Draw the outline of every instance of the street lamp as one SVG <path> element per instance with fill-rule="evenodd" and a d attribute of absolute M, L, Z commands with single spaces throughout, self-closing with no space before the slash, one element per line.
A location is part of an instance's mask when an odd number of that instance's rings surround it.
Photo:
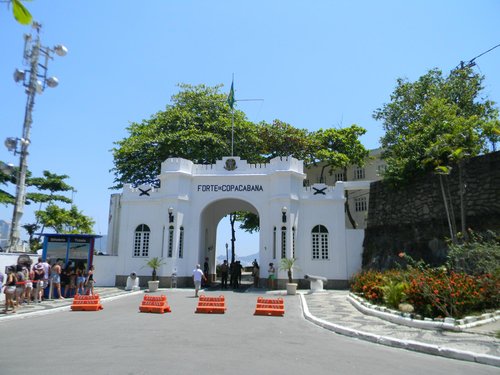
<path fill-rule="evenodd" d="M 60 56 L 66 56 L 68 49 L 61 45 L 57 45 L 52 48 L 41 46 L 40 35 L 41 24 L 34 22 L 32 26 L 35 31 L 34 40 L 32 34 L 26 34 L 24 37 L 25 43 L 23 56 L 25 64 L 29 66 L 29 69 L 25 70 L 16 69 L 14 73 L 14 81 L 23 85 L 26 89 L 27 99 L 22 136 L 21 138 L 7 138 L 5 144 L 10 151 L 20 155 L 19 168 L 16 181 L 16 195 L 11 226 L 8 251 L 16 251 L 20 242 L 19 227 L 19 223 L 24 211 L 27 165 L 28 147 L 30 143 L 30 133 L 32 121 L 32 114 L 36 93 L 41 94 L 47 86 L 51 88 L 58 86 L 58 79 L 55 77 L 47 77 L 48 64 L 49 60 L 53 58 L 54 53 Z M 45 61 L 39 62 L 40 57 Z"/>
<path fill-rule="evenodd" d="M 282 222 L 285 223 L 286 223 L 287 219 L 286 215 L 287 211 L 287 207 L 285 206 L 283 206 L 281 210 L 282 214 Z"/>

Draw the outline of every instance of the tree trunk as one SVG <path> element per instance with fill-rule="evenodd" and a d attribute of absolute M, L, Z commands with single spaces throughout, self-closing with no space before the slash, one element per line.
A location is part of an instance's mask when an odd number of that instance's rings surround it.
<path fill-rule="evenodd" d="M 235 233 L 235 229 L 234 227 L 236 219 L 236 214 L 230 214 L 231 235 L 231 263 L 234 263 L 235 261 L 235 240 L 236 242 Z"/>
<path fill-rule="evenodd" d="M 450 233 L 451 238 L 454 243 L 455 241 L 455 237 L 452 226 L 450 215 L 450 211 L 449 211 L 447 199 L 444 187 L 443 179 L 441 173 L 439 176 L 439 180 L 443 198 L 444 205 Z"/>
<path fill-rule="evenodd" d="M 461 223 L 461 232 L 464 239 L 467 240 L 468 238 L 468 234 L 466 228 L 466 222 L 465 201 L 464 197 L 465 191 L 465 186 L 463 180 L 463 161 L 459 161 L 458 165 L 459 177 L 459 185 L 460 193 L 459 191 L 460 199 L 460 205 L 461 217 L 460 215 Z"/>

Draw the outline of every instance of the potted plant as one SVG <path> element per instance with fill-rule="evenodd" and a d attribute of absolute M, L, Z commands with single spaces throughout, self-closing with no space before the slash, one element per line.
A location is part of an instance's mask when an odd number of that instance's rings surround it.
<path fill-rule="evenodd" d="M 150 259 L 146 262 L 146 266 L 152 268 L 152 278 L 148 283 L 149 290 L 150 292 L 154 292 L 158 289 L 159 285 L 159 280 L 157 280 L 157 269 L 159 269 L 162 265 L 166 264 L 161 257 L 155 257 Z"/>
<path fill-rule="evenodd" d="M 282 258 L 281 260 L 280 269 L 286 271 L 287 273 L 288 279 L 288 283 L 286 284 L 287 294 L 290 295 L 295 295 L 296 293 L 297 287 L 297 283 L 293 283 L 292 273 L 294 268 L 296 268 L 295 264 L 296 260 L 295 258 Z"/>

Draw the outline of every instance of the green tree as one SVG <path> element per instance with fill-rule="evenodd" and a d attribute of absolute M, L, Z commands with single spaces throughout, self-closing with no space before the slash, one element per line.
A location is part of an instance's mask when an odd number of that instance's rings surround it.
<path fill-rule="evenodd" d="M 94 221 L 90 218 L 86 216 L 73 204 L 69 210 L 67 210 L 52 203 L 47 206 L 45 210 L 40 210 L 35 212 L 35 215 L 38 221 L 45 227 L 53 229 L 57 233 L 93 233 L 93 229 Z"/>
<path fill-rule="evenodd" d="M 291 125 L 276 119 L 270 124 L 264 122 L 258 123 L 258 133 L 261 144 L 261 155 L 267 160 L 277 157 L 292 156 L 300 160 L 308 161 L 311 157 L 312 146 L 310 134 L 307 130 L 295 128 Z"/>
<path fill-rule="evenodd" d="M 488 151 L 488 142 L 494 150 L 498 137 L 498 111 L 494 102 L 481 98 L 484 77 L 474 72 L 470 66 L 453 70 L 446 78 L 436 68 L 412 83 L 400 79 L 389 103 L 374 112 L 374 118 L 383 121 L 386 132 L 380 141 L 385 149 L 383 156 L 389 166 L 383 176 L 395 185 L 411 181 L 414 176 L 432 171 L 438 175 L 451 238 L 454 243 L 457 239 L 457 233 L 454 210 L 447 179 L 453 165 L 457 165 L 458 171 L 461 226 L 462 235 L 466 236 L 466 216 L 464 198 L 464 187 L 463 174 L 467 159 Z"/>
<path fill-rule="evenodd" d="M 383 157 L 388 165 L 383 177 L 395 184 L 411 181 L 413 176 L 434 170 L 436 163 L 430 163 L 428 150 L 436 146 L 431 143 L 439 138 L 441 143 L 452 140 L 448 135 L 456 124 L 460 124 L 460 132 L 454 131 L 453 148 L 469 149 L 472 140 L 477 140 L 477 145 L 468 156 L 475 156 L 488 150 L 487 143 L 499 141 L 495 136 L 498 126 L 498 111 L 493 101 L 482 99 L 483 82 L 484 78 L 468 67 L 453 70 L 446 78 L 439 69 L 431 70 L 415 82 L 398 79 L 396 88 L 391 95 L 391 101 L 375 111 L 373 115 L 376 120 L 382 121 L 385 133 L 381 140 L 381 144 L 384 149 Z M 440 154 L 440 162 L 449 165 L 451 151 L 447 154 L 443 152 L 434 150 L 433 155 Z"/>
<path fill-rule="evenodd" d="M 26 200 L 29 205 L 30 202 L 39 204 L 38 211 L 42 211 L 43 204 L 51 205 L 55 202 L 60 202 L 68 204 L 72 203 L 72 199 L 60 194 L 55 194 L 59 192 L 74 191 L 74 188 L 63 181 L 70 177 L 66 175 L 58 175 L 49 171 L 45 170 L 43 172 L 43 177 L 31 177 L 30 173 L 25 183 L 31 188 L 36 188 L 36 191 L 28 192 L 26 195 Z M 35 250 L 41 247 L 40 239 L 41 235 L 36 238 L 33 236 L 41 227 L 41 233 L 43 233 L 45 226 L 40 224 L 35 211 L 35 217 L 38 220 L 34 223 L 23 225 L 29 236 L 30 249 Z M 48 190 L 48 194 L 43 192 Z"/>
<path fill-rule="evenodd" d="M 160 170 L 161 163 L 169 157 L 182 157 L 199 164 L 212 163 L 224 156 L 231 155 L 231 111 L 224 94 L 219 92 L 221 85 L 210 87 L 203 85 L 193 86 L 185 84 L 179 84 L 180 92 L 171 97 L 172 104 L 167 106 L 165 111 L 158 112 L 149 119 L 138 123 L 132 123 L 128 128 L 129 136 L 115 143 L 116 147 L 112 149 L 114 158 L 115 188 L 120 188 L 126 183 L 137 185 L 144 183 L 155 183 Z M 243 112 L 236 110 L 234 114 L 234 153 L 250 162 L 261 161 L 260 155 L 261 145 L 256 127 L 247 120 Z"/>
<path fill-rule="evenodd" d="M 14 204 L 15 200 L 15 197 L 7 191 L 3 189 L 0 189 L 0 203 L 3 204 Z M 4 173 L 0 169 L 0 185 L 6 185 L 9 183 L 15 183 L 15 173 L 9 174 Z"/>
<path fill-rule="evenodd" d="M 365 129 L 354 124 L 349 127 L 336 129 L 332 128 L 325 130 L 321 129 L 315 132 L 312 136 L 314 147 L 314 159 L 311 160 L 315 164 L 323 164 L 320 177 L 321 181 L 326 168 L 331 175 L 336 169 L 342 169 L 344 173 L 344 178 L 347 178 L 347 168 L 352 165 L 361 167 L 365 165 L 369 152 L 360 142 L 359 138 L 366 133 Z M 345 191 L 346 202 L 345 203 L 345 210 L 352 227 L 356 229 L 357 225 L 352 216 L 348 202 L 348 191 Z"/>

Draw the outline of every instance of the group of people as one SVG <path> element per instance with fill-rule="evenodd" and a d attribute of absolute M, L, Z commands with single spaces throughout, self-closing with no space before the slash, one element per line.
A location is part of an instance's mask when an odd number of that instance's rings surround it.
<path fill-rule="evenodd" d="M 9 307 L 13 313 L 24 304 L 30 304 L 31 302 L 40 303 L 44 298 L 46 288 L 52 283 L 52 292 L 57 299 L 63 299 L 74 296 L 76 294 L 94 294 L 94 268 L 92 265 L 87 272 L 83 264 L 79 264 L 74 267 L 69 265 L 63 270 L 63 261 L 59 259 L 51 265 L 48 261 L 44 261 L 42 257 L 38 257 L 38 261 L 35 265 L 27 264 L 19 264 L 8 267 L 5 277 L 0 271 L 0 289 L 5 293 L 5 307 L 4 312 L 8 313 Z M 64 297 L 62 291 L 64 286 Z"/>
<path fill-rule="evenodd" d="M 227 260 L 223 260 L 223 263 L 218 267 L 221 275 L 221 289 L 228 289 L 228 280 L 231 287 L 237 290 L 241 284 L 242 273 L 243 267 L 240 261 L 233 262 L 229 265 Z M 197 264 L 192 274 L 195 287 L 195 297 L 198 297 L 198 292 L 202 285 L 206 286 L 210 286 L 209 277 L 209 269 L 208 258 L 205 258 L 204 266 L 202 271 L 200 264 Z M 260 267 L 256 259 L 253 260 L 252 267 L 253 285 L 256 287 L 260 287 Z M 270 289 L 275 289 L 276 271 L 273 263 L 269 263 L 268 274 L 268 280 L 267 287 Z"/>
<path fill-rule="evenodd" d="M 233 288 L 238 289 L 241 284 L 242 273 L 243 267 L 239 261 L 232 262 L 229 266 L 227 260 L 224 260 L 220 266 L 221 280 L 221 289 L 227 289 L 228 285 L 228 279 L 229 281 L 229 285 Z"/>

